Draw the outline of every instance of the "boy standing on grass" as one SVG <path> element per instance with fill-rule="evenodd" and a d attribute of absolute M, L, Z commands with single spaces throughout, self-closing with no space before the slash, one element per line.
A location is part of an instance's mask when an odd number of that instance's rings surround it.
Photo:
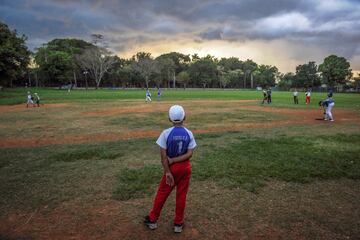
<path fill-rule="evenodd" d="M 161 91 L 160 87 L 158 87 L 157 96 L 157 100 L 160 101 L 161 99 Z"/>
<path fill-rule="evenodd" d="M 311 92 L 309 88 L 305 93 L 306 100 L 305 98 L 306 101 L 306 104 L 310 104 L 311 94 Z"/>
<path fill-rule="evenodd" d="M 40 107 L 40 98 L 37 93 L 34 93 L 35 97 L 35 101 L 38 107 Z"/>
<path fill-rule="evenodd" d="M 159 185 L 153 206 L 148 216 L 145 217 L 144 223 L 149 229 L 154 230 L 157 228 L 157 221 L 163 206 L 171 192 L 176 186 L 176 205 L 174 222 L 174 232 L 178 233 L 182 232 L 184 221 L 184 215 L 186 203 L 186 199 L 190 181 L 191 173 L 191 166 L 190 159 L 196 146 L 196 143 L 192 132 L 183 126 L 183 122 L 185 119 L 185 113 L 183 107 L 174 104 L 169 111 L 169 120 L 173 123 L 173 127 L 167 129 L 163 131 L 156 142 L 160 147 L 161 160 L 164 172 Z"/>
<path fill-rule="evenodd" d="M 268 104 L 272 103 L 272 94 L 271 87 L 269 87 L 267 91 L 267 102 Z"/>
<path fill-rule="evenodd" d="M 263 90 L 263 98 L 262 103 L 263 105 L 266 100 L 267 102 L 267 92 L 264 88 Z"/>
<path fill-rule="evenodd" d="M 295 89 L 293 93 L 294 103 L 294 104 L 298 104 L 298 92 L 296 88 Z"/>
<path fill-rule="evenodd" d="M 31 104 L 32 104 L 33 107 L 35 107 L 33 100 L 33 98 L 30 92 L 28 90 L 27 95 L 27 103 L 26 107 L 28 108 L 30 103 Z"/>
<path fill-rule="evenodd" d="M 146 102 L 149 102 L 147 101 L 151 102 L 151 94 L 148 88 L 146 91 Z"/>

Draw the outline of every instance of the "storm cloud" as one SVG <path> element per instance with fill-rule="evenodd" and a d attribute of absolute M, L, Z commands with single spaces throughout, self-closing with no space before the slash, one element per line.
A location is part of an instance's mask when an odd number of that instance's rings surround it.
<path fill-rule="evenodd" d="M 104 34 L 112 50 L 122 57 L 128 57 L 140 50 L 151 52 L 155 55 L 171 51 L 179 51 L 187 54 L 196 52 L 203 54 L 209 53 L 219 57 L 235 56 L 246 59 L 251 58 L 260 63 L 270 64 L 278 66 L 281 71 L 294 71 L 295 66 L 310 61 L 316 61 L 320 63 L 326 55 L 335 54 L 345 57 L 350 60 L 353 69 L 360 70 L 360 1 L 342 0 L 229 0 L 183 0 L 175 1 L 159 0 L 109 1 L 91 0 L 74 1 L 70 0 L 50 0 L 46 1 L 36 0 L 0 0 L 0 19 L 11 27 L 17 29 L 19 33 L 27 35 L 29 48 L 33 49 L 54 38 L 73 37 L 89 40 L 92 33 L 99 33 Z"/>

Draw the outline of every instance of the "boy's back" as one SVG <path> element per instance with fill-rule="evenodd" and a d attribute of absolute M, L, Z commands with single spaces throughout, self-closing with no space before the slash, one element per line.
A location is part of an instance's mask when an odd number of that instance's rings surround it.
<path fill-rule="evenodd" d="M 183 126 L 183 122 L 185 119 L 185 111 L 180 105 L 173 105 L 169 111 L 169 120 L 173 123 L 173 127 L 164 130 L 160 135 L 156 142 L 160 148 L 161 161 L 164 169 L 164 173 L 161 179 L 154 202 L 154 204 L 148 216 L 145 217 L 144 223 L 148 228 L 153 230 L 157 228 L 157 221 L 160 215 L 161 210 L 167 198 L 174 188 L 176 188 L 176 207 L 174 221 L 174 232 L 178 233 L 182 231 L 184 219 L 184 214 L 186 203 L 186 198 L 191 176 L 191 164 L 189 160 L 192 156 L 196 143 L 192 132 Z"/>
<path fill-rule="evenodd" d="M 171 158 L 179 156 L 185 154 L 189 148 L 193 150 L 195 143 L 193 135 L 191 131 L 184 127 L 172 127 L 163 131 L 160 136 L 157 142 L 158 145 L 163 148 L 167 150 L 167 155 Z"/>

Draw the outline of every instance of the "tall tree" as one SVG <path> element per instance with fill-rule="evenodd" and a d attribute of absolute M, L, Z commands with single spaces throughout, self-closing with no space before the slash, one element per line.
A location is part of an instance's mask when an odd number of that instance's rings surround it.
<path fill-rule="evenodd" d="M 192 62 L 196 62 L 196 61 L 200 60 L 200 58 L 198 54 L 197 53 L 193 53 L 195 54 L 191 55 L 191 60 Z"/>
<path fill-rule="evenodd" d="M 77 75 L 82 74 L 83 70 L 79 65 L 76 58 L 77 55 L 80 55 L 87 49 L 95 46 L 91 44 L 82 40 L 76 39 L 54 39 L 36 50 L 35 56 L 36 64 L 39 66 L 39 70 L 42 76 L 45 76 L 46 80 L 48 80 L 48 84 L 55 84 L 71 82 L 71 79 L 73 79 L 73 83 L 77 86 Z M 57 59 L 66 62 L 55 62 L 51 61 L 51 56 L 57 56 L 63 55 L 63 57 Z M 53 69 L 60 69 L 60 72 L 54 76 Z M 67 56 L 65 60 L 64 56 Z"/>
<path fill-rule="evenodd" d="M 292 87 L 294 86 L 295 78 L 295 74 L 291 72 L 288 72 L 288 73 L 280 75 L 280 80 L 278 84 L 279 88 L 282 90 L 288 90 Z"/>
<path fill-rule="evenodd" d="M 10 30 L 8 26 L 4 23 L 0 22 L 0 84 L 12 87 L 13 85 L 13 81 L 24 75 L 26 73 L 28 65 L 30 61 L 30 52 L 26 46 L 25 42 L 27 38 L 26 38 L 25 34 L 18 38 L 16 30 Z"/>
<path fill-rule="evenodd" d="M 152 74 L 159 74 L 160 70 L 159 71 L 159 66 L 155 60 L 151 58 L 151 54 L 143 53 L 145 52 L 141 52 L 132 57 L 136 60 L 134 61 L 132 66 L 135 71 L 139 73 L 139 74 L 145 81 L 146 88 L 150 87 L 149 86 L 150 78 Z"/>
<path fill-rule="evenodd" d="M 158 86 L 159 88 L 162 82 L 167 82 L 167 87 L 170 88 L 171 84 L 171 80 L 173 80 L 175 86 L 174 76 L 176 67 L 174 62 L 171 58 L 161 57 L 157 57 L 156 60 L 158 66 L 157 67 L 159 71 L 158 82 Z"/>
<path fill-rule="evenodd" d="M 244 73 L 243 70 L 239 69 L 234 69 L 236 70 L 232 70 L 225 73 L 224 76 L 225 79 L 224 80 L 228 83 L 226 84 L 234 88 L 241 88 L 243 85 L 242 81 L 244 77 Z"/>
<path fill-rule="evenodd" d="M 123 59 L 122 59 L 115 55 L 114 57 L 113 55 L 114 61 L 114 62 L 107 72 L 105 74 L 103 80 L 103 85 L 105 85 L 113 87 L 118 87 L 125 84 L 122 83 L 121 73 L 120 68 L 121 70 L 124 66 L 126 61 Z"/>
<path fill-rule="evenodd" d="M 242 65 L 244 74 L 244 88 L 247 88 L 247 80 L 250 76 L 250 87 L 252 88 L 254 87 L 253 80 L 253 73 L 257 68 L 257 64 L 253 61 L 249 59 L 245 60 Z"/>
<path fill-rule="evenodd" d="M 257 84 L 263 87 L 270 86 L 274 86 L 275 84 L 276 78 L 278 75 L 278 70 L 275 66 L 265 65 L 261 65 L 257 68 L 255 77 Z"/>
<path fill-rule="evenodd" d="M 189 55 L 185 55 L 181 53 L 175 52 L 171 52 L 169 53 L 163 54 L 156 58 L 157 59 L 171 59 L 173 62 L 175 66 L 174 71 L 175 69 L 175 74 L 177 74 L 181 72 L 182 71 L 187 70 L 189 63 L 190 65 L 191 60 Z"/>
<path fill-rule="evenodd" d="M 227 71 L 231 70 L 242 69 L 243 67 L 243 62 L 238 59 L 239 58 L 233 57 L 229 57 L 231 58 L 221 58 L 218 64 L 224 67 L 224 70 Z"/>
<path fill-rule="evenodd" d="M 359 73 L 357 77 L 354 77 L 354 81 L 353 84 L 354 88 L 358 91 L 360 91 L 360 75 Z"/>
<path fill-rule="evenodd" d="M 313 87 L 320 86 L 321 84 L 320 76 L 318 75 L 318 71 L 316 63 L 312 61 L 310 61 L 310 62 L 306 64 L 298 65 L 296 68 L 296 74 L 294 80 L 294 87 Z"/>
<path fill-rule="evenodd" d="M 192 64 L 189 69 L 189 72 L 190 78 L 195 85 L 199 85 L 199 84 L 204 88 L 209 85 L 212 81 L 217 80 L 217 78 L 216 71 L 217 73 L 216 65 L 213 58 L 207 56 L 205 57 L 200 59 L 192 63 Z"/>
<path fill-rule="evenodd" d="M 322 74 L 323 79 L 325 83 L 332 87 L 336 85 L 337 84 L 344 84 L 350 79 L 352 75 L 352 71 L 350 68 L 350 63 L 343 57 L 339 57 L 335 55 L 331 55 L 325 58 L 323 63 L 319 65 L 319 70 Z"/>
<path fill-rule="evenodd" d="M 77 83 L 77 74 L 82 73 L 83 71 L 79 65 L 76 60 L 76 55 L 80 55 L 87 49 L 94 46 L 92 44 L 80 39 L 54 39 L 47 44 L 51 50 L 62 51 L 67 53 L 70 54 L 71 58 L 71 62 L 73 79 L 75 85 L 79 85 Z"/>
<path fill-rule="evenodd" d="M 117 70 L 120 81 L 121 82 L 123 87 L 124 87 L 128 86 L 131 82 L 134 71 L 131 65 L 126 63 L 125 65 L 118 69 Z"/>
<path fill-rule="evenodd" d="M 71 55 L 67 53 L 62 51 L 50 50 L 48 46 L 44 44 L 44 46 L 38 49 L 35 55 L 35 61 L 39 67 L 39 71 L 44 80 L 46 78 L 46 85 L 56 85 L 60 87 L 64 84 L 68 83 L 68 79 L 70 78 L 71 74 L 72 66 L 72 62 Z"/>
<path fill-rule="evenodd" d="M 220 77 L 219 82 L 220 80 L 221 87 L 225 88 L 229 83 L 233 81 L 233 79 L 237 79 L 237 73 L 236 75 L 235 71 L 227 71 L 229 72 L 224 72 L 224 74 Z"/>
<path fill-rule="evenodd" d="M 169 69 L 166 71 L 173 75 L 171 77 L 173 81 L 173 86 L 175 89 L 176 83 L 176 75 L 183 71 L 187 70 L 191 60 L 189 55 L 185 55 L 181 53 L 175 52 L 171 52 L 169 53 L 163 54 L 156 58 L 156 60 L 163 61 L 166 66 L 161 68 Z M 168 70 L 171 69 L 171 71 Z M 170 85 L 171 84 L 167 85 L 170 86 Z"/>
<path fill-rule="evenodd" d="M 107 49 L 99 47 L 92 47 L 85 50 L 83 54 L 77 56 L 77 60 L 81 67 L 89 72 L 90 76 L 95 80 L 95 84 L 96 89 L 100 86 L 101 82 L 102 81 L 105 74 L 111 67 L 116 60 Z"/>
<path fill-rule="evenodd" d="M 181 72 L 177 75 L 177 78 L 179 83 L 183 84 L 183 85 L 184 90 L 187 86 L 189 82 L 190 78 L 189 74 L 187 73 L 189 72 L 183 71 Z"/>
<path fill-rule="evenodd" d="M 219 86 L 221 88 L 225 88 L 228 83 L 227 79 L 224 78 L 224 74 L 226 73 L 225 68 L 221 65 L 217 65 L 216 68 L 216 72 L 218 80 Z"/>

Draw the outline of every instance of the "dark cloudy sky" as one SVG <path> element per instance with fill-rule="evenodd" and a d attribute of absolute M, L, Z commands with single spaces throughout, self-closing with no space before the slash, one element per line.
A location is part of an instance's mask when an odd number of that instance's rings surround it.
<path fill-rule="evenodd" d="M 11 27 L 28 36 L 28 45 L 32 49 L 54 38 L 73 37 L 89 40 L 92 33 L 104 34 L 112 50 L 121 57 L 129 57 L 139 51 L 151 52 L 154 56 L 171 51 L 176 51 L 188 54 L 197 53 L 202 56 L 208 54 L 220 57 L 236 56 L 243 60 L 250 58 L 259 63 L 275 65 L 283 72 L 295 70 L 295 66 L 309 61 L 316 61 L 319 65 L 325 57 L 332 54 L 346 57 L 354 70 L 360 70 L 360 0 L 201 0 L 136 0 L 130 1 L 118 0 L 77 0 L 0 0 L 0 19 Z"/>

